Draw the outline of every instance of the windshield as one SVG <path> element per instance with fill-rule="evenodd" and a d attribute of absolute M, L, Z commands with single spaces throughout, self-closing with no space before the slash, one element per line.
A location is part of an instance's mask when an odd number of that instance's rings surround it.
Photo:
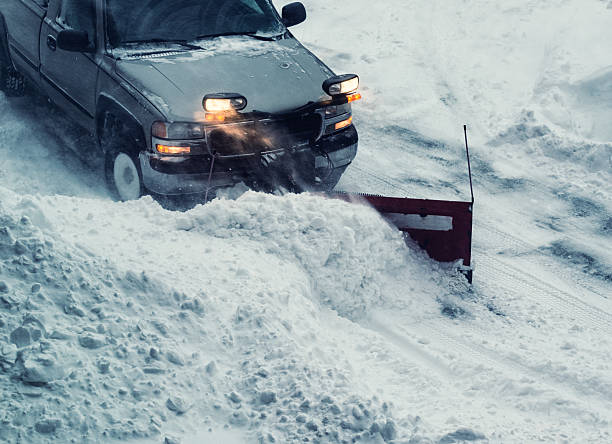
<path fill-rule="evenodd" d="M 190 41 L 199 38 L 211 37 L 220 35 L 247 34 L 266 36 L 274 36 L 283 33 L 285 29 L 269 0 L 143 0 L 136 2 L 132 0 L 107 0 L 107 28 L 109 40 L 112 46 L 116 47 L 132 42 L 145 42 L 154 41 L 163 42 Z"/>

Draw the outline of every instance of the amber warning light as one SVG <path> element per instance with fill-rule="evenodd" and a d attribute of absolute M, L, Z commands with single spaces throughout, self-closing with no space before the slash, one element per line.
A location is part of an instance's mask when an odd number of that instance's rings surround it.
<path fill-rule="evenodd" d="M 209 122 L 224 122 L 226 117 L 225 114 L 219 113 L 207 113 L 205 116 L 205 120 Z"/>
<path fill-rule="evenodd" d="M 343 121 L 339 122 L 335 124 L 335 130 L 339 130 L 347 127 L 351 125 L 352 123 L 353 118 L 352 116 L 347 119 Z"/>
<path fill-rule="evenodd" d="M 186 146 L 170 146 L 166 145 L 158 144 L 156 146 L 157 151 L 164 154 L 171 154 L 175 155 L 184 154 L 189 154 L 190 152 L 190 147 Z"/>
<path fill-rule="evenodd" d="M 347 102 L 349 103 L 360 100 L 362 99 L 362 95 L 359 93 L 354 93 L 347 95 Z"/>

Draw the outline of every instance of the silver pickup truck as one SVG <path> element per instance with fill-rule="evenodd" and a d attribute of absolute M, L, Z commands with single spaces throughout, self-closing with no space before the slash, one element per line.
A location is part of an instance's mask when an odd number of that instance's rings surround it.
<path fill-rule="evenodd" d="M 282 187 L 290 191 L 331 190 L 356 155 L 358 136 L 352 121 L 351 102 L 361 99 L 357 75 L 337 75 L 295 39 L 287 29 L 306 20 L 306 10 L 300 2 L 285 6 L 280 16 L 269 0 L 0 0 L 0 86 L 6 95 L 21 95 L 30 88 L 39 90 L 96 138 L 110 189 L 121 200 L 137 199 L 145 193 L 164 196 L 195 194 L 215 195 L 215 190 L 242 182 L 255 189 L 267 191 Z"/>

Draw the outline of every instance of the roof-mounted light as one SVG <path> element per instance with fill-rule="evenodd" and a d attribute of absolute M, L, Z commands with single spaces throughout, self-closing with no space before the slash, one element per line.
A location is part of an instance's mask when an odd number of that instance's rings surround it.
<path fill-rule="evenodd" d="M 343 94 L 348 94 L 354 92 L 358 89 L 359 85 L 359 77 L 354 74 L 346 74 L 344 75 L 335 76 L 326 80 L 323 84 L 323 88 L 325 92 L 332 96 L 335 96 Z"/>
<path fill-rule="evenodd" d="M 218 94 L 210 94 L 205 96 L 203 100 L 203 106 L 205 110 L 210 113 L 224 113 L 236 111 L 239 111 L 245 108 L 247 104 L 247 100 L 243 95 L 232 93 L 220 93 Z"/>

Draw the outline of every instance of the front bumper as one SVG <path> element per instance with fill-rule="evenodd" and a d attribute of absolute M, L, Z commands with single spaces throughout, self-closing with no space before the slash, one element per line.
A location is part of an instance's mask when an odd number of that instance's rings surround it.
<path fill-rule="evenodd" d="M 260 153 L 237 156 L 222 156 L 215 159 L 211 175 L 212 157 L 207 155 L 178 157 L 165 156 L 148 151 L 140 153 L 140 163 L 144 184 L 149 191 L 163 195 L 180 195 L 210 192 L 213 196 L 215 189 L 232 186 L 252 179 L 256 169 L 260 171 L 268 165 L 276 170 L 286 168 L 288 174 L 299 173 L 302 177 L 312 177 L 311 189 L 324 190 L 333 188 L 346 168 L 353 160 L 357 154 L 358 134 L 353 125 L 335 134 L 323 137 L 314 143 Z"/>

